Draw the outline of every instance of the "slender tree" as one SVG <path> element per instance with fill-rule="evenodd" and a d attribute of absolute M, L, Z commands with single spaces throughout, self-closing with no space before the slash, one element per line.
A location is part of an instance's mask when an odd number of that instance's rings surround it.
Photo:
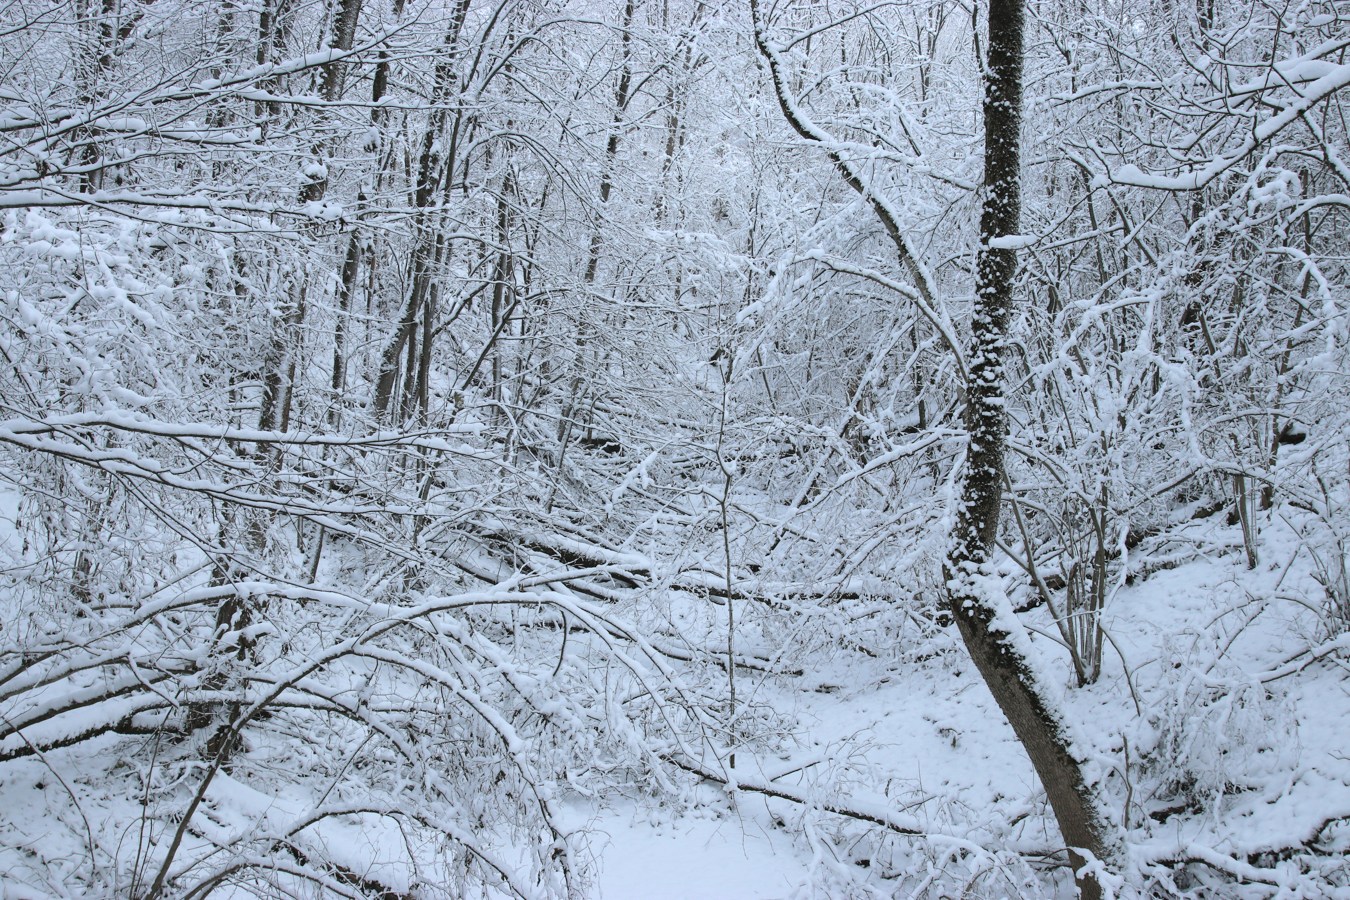
<path fill-rule="evenodd" d="M 1043 785 L 1067 845 L 1081 895 L 1092 900 L 1101 896 L 1100 882 L 1089 858 L 1109 860 L 1107 827 L 1060 716 L 1041 691 L 1024 650 L 1024 633 L 990 566 L 1001 515 L 1007 429 L 1005 362 L 1017 264 L 1016 251 L 1020 221 L 1020 193 L 1024 0 L 991 0 L 988 13 L 988 44 L 983 105 L 985 145 L 984 191 L 966 386 L 965 422 L 969 441 L 951 550 L 945 565 L 950 610 L 973 661 L 1028 754 Z"/>
<path fill-rule="evenodd" d="M 1031 760 L 1046 791 L 1062 833 L 1082 896 L 1094 900 L 1102 895 L 1091 861 L 1108 859 L 1107 831 L 1092 789 L 1084 777 L 1061 717 L 1040 689 L 1024 648 L 1024 632 L 989 566 L 1001 514 L 1007 423 L 1005 407 L 1005 357 L 1012 306 L 1020 213 L 1020 144 L 1024 19 L 1024 0 L 991 0 L 988 16 L 988 45 L 984 76 L 984 200 L 981 214 L 971 341 L 962 368 L 968 448 L 951 548 L 944 566 L 948 605 L 970 655 Z M 866 199 L 888 233 L 916 287 L 906 292 L 927 311 L 953 353 L 961 352 L 940 310 L 934 282 L 904 230 L 896 210 L 831 137 L 808 120 L 791 95 L 779 53 L 766 37 L 757 0 L 751 0 L 757 46 L 767 63 L 781 109 L 797 134 L 823 147 L 846 183 Z"/>

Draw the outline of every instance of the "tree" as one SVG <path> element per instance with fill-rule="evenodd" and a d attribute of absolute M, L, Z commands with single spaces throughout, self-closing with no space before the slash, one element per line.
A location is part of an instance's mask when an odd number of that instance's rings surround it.
<path fill-rule="evenodd" d="M 988 40 L 984 98 L 985 176 L 965 403 L 965 420 L 969 443 L 951 550 L 946 563 L 950 609 L 972 658 L 1031 759 L 1054 810 L 1082 896 L 1094 900 L 1102 895 L 1097 864 L 1114 862 L 1109 831 L 1091 785 L 1086 780 L 1063 719 L 1048 700 L 1022 644 L 1025 634 L 1003 589 L 994 582 L 989 563 L 994 552 L 1003 503 L 1007 425 L 1006 357 L 1016 269 L 1016 245 L 1020 241 L 1022 81 L 1025 10 L 1023 0 L 991 0 L 988 10 Z"/>
<path fill-rule="evenodd" d="M 1053 807 L 1082 896 L 1101 897 L 1096 865 L 1112 862 L 1110 838 L 1091 784 L 1087 783 L 1062 717 L 1047 698 L 1023 646 L 1024 632 L 990 565 L 997 538 L 1005 479 L 1006 414 L 1005 359 L 1012 306 L 1020 216 L 1020 164 L 1024 9 L 1021 0 L 992 0 L 988 14 L 988 50 L 984 65 L 984 197 L 980 223 L 970 349 L 964 356 L 939 307 L 938 293 L 894 208 L 860 166 L 849 159 L 852 148 L 816 127 L 799 108 L 778 50 L 768 38 L 757 1 L 751 1 L 756 43 L 767 64 L 783 114 L 800 136 L 823 147 L 845 181 L 871 205 L 916 285 L 903 292 L 923 307 L 953 353 L 964 359 L 962 371 L 967 447 L 951 547 L 944 566 L 948 607 L 975 664 L 1032 761 Z"/>
<path fill-rule="evenodd" d="M 17 0 L 0 11 L 0 838 L 34 799 L 53 811 L 51 841 L 0 846 L 0 875 L 25 891 L 195 897 L 220 890 L 265 894 L 586 896 L 592 867 L 576 804 L 651 803 L 671 789 L 701 804 L 680 773 L 763 796 L 777 824 L 800 814 L 824 890 L 978 894 L 1063 889 L 1048 813 L 990 814 L 898 765 L 879 779 L 885 741 L 850 735 L 836 754 L 809 747 L 811 692 L 891 690 L 910 677 L 957 705 L 971 657 L 1007 717 L 981 738 L 1021 742 L 1041 779 L 1084 894 L 1104 893 L 1109 869 L 1142 893 L 1184 893 L 1190 876 L 1315 895 L 1345 876 L 1339 825 L 1299 799 L 1336 759 L 1290 775 L 1282 692 L 1344 653 L 1350 610 L 1347 563 L 1346 125 L 1343 3 L 1086 0 L 965 4 L 952 0 L 719 5 L 700 0 L 280 0 L 195 4 L 176 0 Z M 1229 606 L 1187 595 L 1196 650 L 1165 635 L 1139 657 L 1138 579 L 1197 554 L 1220 567 L 1239 544 Z M 1283 826 L 1246 845 L 1217 835 L 1236 811 L 1260 819 L 1273 797 Z M 1289 621 L 1258 667 L 1241 672 L 1246 647 L 1277 614 Z M 1112 831 L 1135 845 L 1126 870 Z"/>
<path fill-rule="evenodd" d="M 512 57 L 553 51 L 539 36 L 560 23 L 582 35 L 607 33 L 570 17 L 512 20 L 513 3 L 474 20 L 477 44 L 440 55 L 446 34 L 458 39 L 469 2 L 409 36 L 404 23 L 362 30 L 353 3 L 308 6 L 271 2 L 190 16 L 191 9 L 143 4 L 124 22 L 115 3 L 77 16 L 8 6 L 0 51 L 21 78 L 3 94 L 8 142 L 0 155 L 0 206 L 4 206 L 0 478 L 18 497 L 22 541 L 7 542 L 0 660 L 0 766 L 40 758 L 59 771 L 109 741 L 119 767 L 71 794 L 74 805 L 108 787 L 142 799 L 136 828 L 95 835 L 71 878 L 85 890 L 153 897 L 210 893 L 218 887 L 387 894 L 396 888 L 333 854 L 325 832 L 349 820 L 408 839 L 399 888 L 425 878 L 461 895 L 478 882 L 520 897 L 584 892 L 587 863 L 558 803 L 556 785 L 583 772 L 647 769 L 657 789 L 668 783 L 659 751 L 699 756 L 698 739 L 649 742 L 650 723 L 686 719 L 690 737 L 717 723 L 685 696 L 668 661 L 590 582 L 604 577 L 510 543 L 541 521 L 542 492 L 491 429 L 491 411 L 509 407 L 501 392 L 466 411 L 449 399 L 476 390 L 472 329 L 442 357 L 426 349 L 444 326 L 425 292 L 416 300 L 422 340 L 400 400 L 423 427 L 384 429 L 357 408 L 329 430 L 332 395 L 328 366 L 342 313 L 311 301 L 333 281 L 354 287 L 332 239 L 349 226 L 421 253 L 422 290 L 444 287 L 447 245 L 480 224 L 487 267 L 455 287 L 462 312 L 483 287 L 529 291 L 502 263 L 537 199 L 513 186 L 514 148 L 549 149 L 511 118 Z M 385 73 L 394 112 L 435 124 L 404 184 L 384 156 L 384 191 L 351 208 L 370 149 L 340 124 L 370 113 L 339 86 Z M 266 793 L 284 783 L 305 798 L 302 808 L 199 842 L 226 778 Z M 76 57 L 99 30 L 122 37 L 99 71 L 99 85 L 41 77 Z M 396 267 L 367 266 L 368 311 L 408 303 Z M 462 135 L 496 190 L 481 204 L 464 158 L 439 143 L 460 111 Z M 370 396 L 383 371 L 359 353 L 348 368 L 352 386 Z M 479 51 L 472 109 L 438 61 L 456 71 Z M 512 317 L 506 302 L 494 310 L 484 347 Z M 524 855 L 510 860 L 499 845 L 512 832 Z M 426 112 L 417 84 L 429 83 L 438 108 Z M 530 125 L 553 121 L 536 103 Z M 281 768 L 254 764 L 275 751 Z M 489 45 L 494 21 L 506 35 Z"/>

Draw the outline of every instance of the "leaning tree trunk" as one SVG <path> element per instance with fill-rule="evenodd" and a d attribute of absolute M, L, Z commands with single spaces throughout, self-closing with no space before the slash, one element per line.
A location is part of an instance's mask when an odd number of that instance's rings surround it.
<path fill-rule="evenodd" d="M 965 421 L 970 441 L 953 542 L 945 569 L 951 611 L 970 655 L 1029 756 L 1044 787 L 1067 847 L 1082 898 L 1099 899 L 1102 889 L 1095 872 L 1083 869 L 1092 859 L 1105 860 L 1108 854 L 1107 828 L 1057 711 L 1047 702 L 1020 646 L 1021 630 L 1006 596 L 992 582 L 991 559 L 1001 511 L 1007 426 L 1004 363 L 1016 265 L 1015 240 L 1020 220 L 1020 143 L 1024 0 L 990 0 L 988 57 L 984 101 L 985 135 L 985 197 L 981 216 L 976 293 L 966 387 Z"/>
<path fill-rule="evenodd" d="M 1057 712 L 1043 695 L 1020 644 L 1021 628 L 1006 595 L 991 586 L 989 562 L 1000 519 L 1006 433 L 1004 362 L 1016 264 L 1015 248 L 1020 216 L 1020 141 L 1024 14 L 1024 0 L 990 0 L 988 56 L 985 86 L 985 200 L 982 212 L 971 351 L 963 366 L 969 450 L 953 544 L 945 568 L 950 608 L 970 655 L 1036 769 L 1064 837 L 1082 896 L 1088 900 L 1101 898 L 1101 885 L 1094 871 L 1084 870 L 1091 857 L 1110 863 L 1108 828 Z M 749 0 L 757 48 L 765 61 L 785 120 L 802 138 L 820 145 L 846 183 L 864 198 L 878 218 L 914 282 L 910 297 L 959 360 L 963 357 L 939 304 L 934 281 L 905 233 L 895 207 L 871 183 L 867 173 L 840 152 L 840 142 L 810 120 L 791 92 L 780 52 L 767 36 L 758 0 Z"/>

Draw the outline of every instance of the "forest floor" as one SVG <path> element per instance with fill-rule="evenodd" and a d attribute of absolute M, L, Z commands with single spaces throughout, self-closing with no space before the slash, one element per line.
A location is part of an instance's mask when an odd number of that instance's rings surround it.
<path fill-rule="evenodd" d="M 1346 663 L 1347 634 L 1327 634 L 1315 559 L 1298 535 L 1298 521 L 1272 521 L 1262 534 L 1260 564 L 1248 571 L 1239 531 L 1218 519 L 1171 533 L 1173 566 L 1121 587 L 1107 610 L 1108 643 L 1098 683 L 1075 688 L 1068 659 L 1044 606 L 1027 617 L 1047 683 L 1058 686 L 1071 726 L 1129 844 L 1130 866 L 1145 868 L 1154 860 L 1210 857 L 1224 877 L 1196 876 L 1192 891 L 1243 894 L 1223 878 L 1246 880 L 1251 895 L 1350 897 L 1350 888 L 1323 882 L 1308 893 L 1307 867 L 1289 861 L 1299 849 L 1314 845 L 1333 857 L 1350 849 L 1350 671 Z M 801 754 L 815 764 L 786 779 L 820 796 L 847 794 L 856 807 L 880 803 L 915 817 L 934 833 L 988 846 L 996 840 L 1028 857 L 1056 845 L 1057 835 L 1029 761 L 949 628 L 944 649 L 916 662 L 899 647 L 891 659 L 843 653 L 811 662 L 803 679 L 763 683 L 761 699 L 797 724 Z M 709 788 L 699 801 L 673 816 L 619 805 L 594 819 L 601 852 L 600 893 L 607 898 L 785 898 L 853 895 L 914 896 L 912 864 L 941 868 L 941 851 L 915 854 L 902 837 L 847 846 L 801 837 L 829 816 L 751 794 L 729 797 Z M 1038 885 L 1010 873 L 1001 886 L 986 874 L 970 878 L 975 896 L 1069 896 L 1071 886 L 1042 872 Z"/>
<path fill-rule="evenodd" d="M 1196 896 L 1350 897 L 1344 856 L 1350 847 L 1350 676 L 1347 633 L 1328 630 L 1315 550 L 1301 539 L 1298 519 L 1267 521 L 1258 565 L 1249 571 L 1237 529 L 1215 520 L 1176 530 L 1147 556 L 1168 566 L 1122 586 L 1110 599 L 1102 677 L 1088 688 L 1074 687 L 1067 657 L 1045 606 L 1027 612 L 1043 680 L 1058 694 L 1090 776 L 1095 779 L 1128 848 L 1119 886 L 1126 897 L 1153 878 L 1161 861 L 1173 861 L 1171 890 Z M 820 802 L 794 803 L 687 779 L 676 796 L 660 800 L 643 785 L 601 796 L 567 798 L 567 812 L 597 864 L 592 894 L 610 900 L 748 900 L 754 898 L 962 896 L 1054 897 L 1072 894 L 1062 870 L 1043 862 L 1058 850 L 1057 835 L 1029 763 L 950 629 L 870 655 L 836 646 L 803 663 L 804 675 L 746 680 L 741 693 L 779 733 L 739 756 L 736 772 L 746 781 L 772 782 Z M 110 737 L 5 765 L 0 783 L 0 897 L 81 896 L 89 858 L 120 859 L 148 840 L 133 777 L 118 769 Z M 222 775 L 204 804 L 193 840 L 229 834 L 304 799 L 258 791 Z M 395 856 L 401 835 L 332 823 L 321 832 L 331 856 L 385 885 L 402 879 L 381 861 Z M 829 804 L 893 813 L 914 824 L 923 837 L 892 834 L 822 809 Z M 297 763 L 284 754 L 322 752 L 299 737 L 276 756 L 278 771 Z M 250 765 L 268 766 L 263 752 Z"/>

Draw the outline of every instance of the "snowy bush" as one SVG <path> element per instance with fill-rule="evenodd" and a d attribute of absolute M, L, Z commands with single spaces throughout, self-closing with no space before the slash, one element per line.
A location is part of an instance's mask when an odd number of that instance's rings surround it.
<path fill-rule="evenodd" d="M 1221 646 L 1205 638 L 1196 638 L 1187 650 L 1177 649 L 1183 638 L 1170 643 L 1170 653 L 1159 662 L 1170 672 L 1165 697 L 1153 705 L 1149 718 L 1154 744 L 1142 749 L 1153 786 L 1149 802 L 1158 807 L 1184 807 L 1196 812 L 1218 810 L 1225 796 L 1261 787 L 1298 766 L 1300 755 L 1298 722 L 1278 683 L 1270 685 L 1244 680 L 1242 673 L 1220 659 Z"/>

